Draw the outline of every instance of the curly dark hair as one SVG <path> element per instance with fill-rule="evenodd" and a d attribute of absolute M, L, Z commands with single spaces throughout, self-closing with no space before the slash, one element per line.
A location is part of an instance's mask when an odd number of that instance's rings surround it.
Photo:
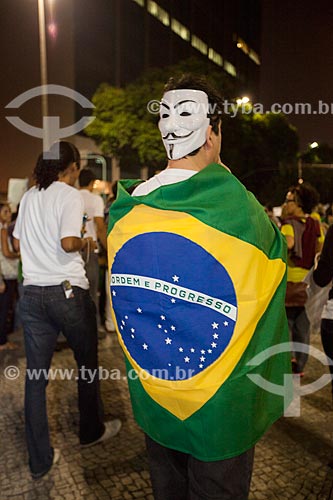
<path fill-rule="evenodd" d="M 33 174 L 37 186 L 39 190 L 46 189 L 54 182 L 58 180 L 59 174 L 65 171 L 71 163 L 75 163 L 79 169 L 80 167 L 80 154 L 77 148 L 72 143 L 64 141 L 60 141 L 60 142 L 53 144 L 49 151 L 45 153 L 41 153 L 38 158 Z M 52 158 L 59 147 L 59 150 L 56 159 Z M 51 159 L 47 157 L 51 155 Z"/>
<path fill-rule="evenodd" d="M 304 213 L 310 214 L 314 208 L 319 202 L 320 197 L 318 191 L 309 183 L 305 182 L 296 186 L 291 186 L 288 190 L 294 195 L 296 203 L 301 207 Z"/>

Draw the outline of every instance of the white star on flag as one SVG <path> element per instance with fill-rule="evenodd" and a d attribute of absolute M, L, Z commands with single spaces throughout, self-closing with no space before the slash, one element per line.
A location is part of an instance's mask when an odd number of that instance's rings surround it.
<path fill-rule="evenodd" d="M 176 303 L 176 301 L 173 297 L 171 300 L 171 303 Z"/>
<path fill-rule="evenodd" d="M 123 330 L 123 326 L 121 325 L 120 324 L 120 329 Z"/>
<path fill-rule="evenodd" d="M 126 321 L 128 318 L 127 314 L 125 317 Z"/>
<path fill-rule="evenodd" d="M 166 319 L 164 315 L 162 315 L 159 317 L 163 320 L 165 320 Z"/>
<path fill-rule="evenodd" d="M 196 349 L 192 348 L 191 347 L 190 352 L 194 353 L 196 351 L 194 350 Z"/>
<path fill-rule="evenodd" d="M 168 333 L 168 330 L 166 329 L 164 329 L 164 333 Z"/>
<path fill-rule="evenodd" d="M 135 331 L 135 329 L 133 328 L 131 328 L 131 332 L 134 333 Z"/>
<path fill-rule="evenodd" d="M 172 278 L 174 282 L 179 282 L 179 277 L 176 275 L 175 274 Z"/>
<path fill-rule="evenodd" d="M 215 333 L 214 335 L 213 333 L 213 338 L 216 339 L 220 338 L 219 337 L 219 335 Z"/>
<path fill-rule="evenodd" d="M 211 345 L 213 348 L 216 348 L 217 346 L 218 345 L 214 342 L 212 342 Z"/>
<path fill-rule="evenodd" d="M 165 339 L 166 344 L 171 344 L 172 343 L 172 339 L 170 339 L 169 337 Z"/>
<path fill-rule="evenodd" d="M 160 330 L 162 327 L 162 326 L 163 325 L 159 324 L 157 325 Z"/>
<path fill-rule="evenodd" d="M 190 359 L 187 355 L 184 359 L 185 363 L 189 363 L 190 361 Z"/>
<path fill-rule="evenodd" d="M 229 323 L 226 321 L 225 320 L 223 324 L 225 325 L 223 326 L 228 326 Z"/>
<path fill-rule="evenodd" d="M 204 362 L 205 361 L 205 357 L 203 356 L 201 356 L 200 359 L 201 362 Z"/>
<path fill-rule="evenodd" d="M 147 350 L 148 348 L 148 346 L 145 342 L 142 346 L 144 350 Z"/>
<path fill-rule="evenodd" d="M 205 354 L 205 350 L 201 350 L 201 354 Z"/>
<path fill-rule="evenodd" d="M 180 352 L 183 352 L 183 348 L 181 346 L 179 349 Z"/>
<path fill-rule="evenodd" d="M 203 368 L 203 365 L 201 364 L 200 363 L 199 368 Z"/>
<path fill-rule="evenodd" d="M 171 330 L 174 331 L 176 330 L 176 327 L 173 325 L 171 325 Z"/>
<path fill-rule="evenodd" d="M 210 354 L 212 353 L 212 350 L 210 349 L 209 348 L 207 352 Z"/>
<path fill-rule="evenodd" d="M 125 325 L 126 324 L 124 320 L 121 321 L 122 325 Z"/>
<path fill-rule="evenodd" d="M 218 329 L 219 324 L 215 322 L 213 322 L 211 326 L 214 328 L 212 329 Z"/>
<path fill-rule="evenodd" d="M 131 337 L 133 339 L 136 337 L 132 334 Z"/>
<path fill-rule="evenodd" d="M 137 308 L 137 312 L 140 313 L 142 313 L 142 309 L 141 308 Z"/>
<path fill-rule="evenodd" d="M 114 289 L 112 292 L 113 297 L 114 296 L 116 296 L 116 292 Z"/>

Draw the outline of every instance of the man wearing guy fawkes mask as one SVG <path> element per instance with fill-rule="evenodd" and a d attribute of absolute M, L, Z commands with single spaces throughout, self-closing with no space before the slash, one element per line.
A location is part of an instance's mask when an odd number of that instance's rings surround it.
<path fill-rule="evenodd" d="M 276 343 L 289 341 L 284 307 L 285 285 L 285 245 L 279 231 L 269 220 L 262 207 L 220 160 L 222 99 L 204 79 L 185 74 L 180 80 L 169 79 L 161 102 L 159 127 L 168 158 L 167 168 L 137 187 L 137 181 L 119 181 L 117 198 L 111 208 L 108 241 L 112 307 L 119 341 L 125 353 L 134 417 L 145 434 L 155 500 L 247 500 L 250 487 L 255 444 L 267 429 L 283 412 L 283 399 L 260 388 L 246 375 L 251 371 L 250 360 Z M 265 360 L 255 371 L 280 386 L 284 384 L 284 374 L 290 372 L 290 353 L 282 353 Z M 133 369 L 139 376 L 132 377 Z"/>
<path fill-rule="evenodd" d="M 227 167 L 221 163 L 220 157 L 221 143 L 221 126 L 222 100 L 218 93 L 205 82 L 201 82 L 203 90 L 199 90 L 200 85 L 197 79 L 190 78 L 189 87 L 192 81 L 193 89 L 183 87 L 182 79 L 179 84 L 170 79 L 160 105 L 160 116 L 159 127 L 167 154 L 169 160 L 167 168 L 135 189 L 132 195 L 139 196 L 145 194 L 164 184 L 169 184 L 188 179 L 211 163 L 219 163 L 229 171 Z M 209 88 L 210 102 L 208 101 L 207 88 Z M 187 81 L 183 79 L 185 85 Z"/>

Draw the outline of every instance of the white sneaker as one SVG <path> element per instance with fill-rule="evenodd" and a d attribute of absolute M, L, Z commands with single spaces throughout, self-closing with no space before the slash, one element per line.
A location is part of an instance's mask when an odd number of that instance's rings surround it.
<path fill-rule="evenodd" d="M 54 465 L 58 463 L 61 456 L 61 453 L 59 448 L 54 448 L 53 464 L 51 465 Z"/>
<path fill-rule="evenodd" d="M 113 419 L 115 420 L 108 421 L 104 423 L 105 427 L 105 430 L 103 434 L 96 440 L 90 443 L 86 444 L 81 444 L 81 447 L 86 448 L 108 440 L 109 439 L 117 435 L 121 428 L 122 424 L 121 420 L 117 419 Z"/>

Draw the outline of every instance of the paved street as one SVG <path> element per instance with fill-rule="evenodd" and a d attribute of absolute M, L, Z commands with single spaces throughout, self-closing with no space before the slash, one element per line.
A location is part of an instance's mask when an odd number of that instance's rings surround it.
<path fill-rule="evenodd" d="M 67 500 L 84 499 L 88 500 L 99 499 L 125 500 L 130 499 L 153 499 L 142 434 L 133 420 L 129 399 L 126 380 L 106 380 L 102 382 L 102 393 L 107 418 L 120 417 L 123 421 L 123 427 L 119 435 L 109 442 L 84 450 L 80 449 L 77 437 L 78 423 L 76 382 L 56 379 L 50 382 L 48 389 L 48 412 L 53 445 L 60 448 L 62 455 L 60 461 L 46 477 L 37 482 L 32 482 L 27 466 L 27 454 L 24 437 L 23 395 L 25 362 L 21 334 L 14 334 L 21 346 L 20 350 L 0 353 L 0 500 L 27 500 L 48 499 Z M 333 458 L 332 408 L 330 387 L 326 386 L 318 392 L 303 398 L 301 416 L 280 419 L 271 429 L 257 446 L 250 500 L 304 500 L 325 500 L 330 498 L 333 476 L 333 470 L 327 465 Z M 113 335 L 109 335 L 100 342 L 100 365 L 109 370 L 118 368 L 124 376 L 124 367 L 122 355 Z M 318 361 L 311 357 L 302 384 L 307 384 L 326 373 L 326 368 Z M 66 348 L 54 354 L 53 368 L 76 368 L 70 351 Z M 16 380 L 7 380 L 4 375 L 4 369 L 10 365 L 19 367 L 21 374 Z M 319 336 L 312 336 L 312 345 L 321 349 Z"/>

